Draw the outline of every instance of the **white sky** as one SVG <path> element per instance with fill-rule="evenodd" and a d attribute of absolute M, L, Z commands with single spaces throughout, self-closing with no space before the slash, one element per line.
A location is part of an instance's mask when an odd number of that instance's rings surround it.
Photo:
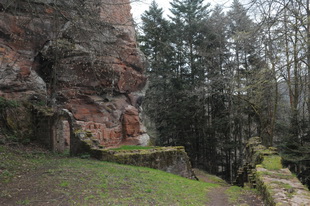
<path fill-rule="evenodd" d="M 152 1 L 153 0 L 132 0 L 131 7 L 132 5 L 132 13 L 135 21 L 138 23 L 140 22 L 140 17 L 143 12 L 148 9 Z M 231 4 L 232 0 L 205 0 L 205 3 L 211 3 L 211 7 L 215 6 L 216 4 L 220 4 L 224 6 L 224 8 L 228 8 Z M 164 9 L 166 15 L 169 11 L 170 5 L 169 1 L 170 2 L 173 0 L 156 0 L 156 1 L 159 6 L 160 7 Z"/>

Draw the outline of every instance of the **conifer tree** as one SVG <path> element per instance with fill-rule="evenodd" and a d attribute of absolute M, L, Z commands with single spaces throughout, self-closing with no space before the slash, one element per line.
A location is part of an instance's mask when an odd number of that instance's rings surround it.
<path fill-rule="evenodd" d="M 144 13 L 141 18 L 142 20 L 142 28 L 143 32 L 140 36 L 140 46 L 142 50 L 147 57 L 150 64 L 149 68 L 149 72 L 157 76 L 164 75 L 168 74 L 170 72 L 166 71 L 170 68 L 169 62 L 171 61 L 170 57 L 172 52 L 172 49 L 169 44 L 169 22 L 163 18 L 163 9 L 158 7 L 158 5 L 155 0 L 153 0 L 149 8 L 149 10 Z"/>
<path fill-rule="evenodd" d="M 172 24 L 173 33 L 172 34 L 174 37 L 172 42 L 174 43 L 176 50 L 177 55 L 178 55 L 176 59 L 178 68 L 180 75 L 183 79 L 190 80 L 193 84 L 199 79 L 204 76 L 204 68 L 198 67 L 201 63 L 201 57 L 198 51 L 202 44 L 205 37 L 205 31 L 202 29 L 206 22 L 208 15 L 208 9 L 209 5 L 204 5 L 202 0 L 173 0 L 171 3 L 172 8 L 170 10 L 172 14 L 170 17 Z"/>

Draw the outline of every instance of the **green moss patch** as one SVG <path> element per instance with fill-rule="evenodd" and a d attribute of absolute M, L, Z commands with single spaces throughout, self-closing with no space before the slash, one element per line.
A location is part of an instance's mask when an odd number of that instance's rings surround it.
<path fill-rule="evenodd" d="M 143 147 L 137 147 L 140 149 L 132 149 L 133 147 L 130 147 L 131 149 L 125 150 L 98 149 L 96 151 L 95 149 L 91 150 L 91 156 L 95 158 L 103 161 L 107 161 L 116 163 L 136 166 L 147 167 L 160 170 L 167 171 L 184 177 L 191 178 L 195 178 L 191 168 L 190 162 L 184 147 L 157 147 L 145 149 L 141 149 Z"/>
<path fill-rule="evenodd" d="M 271 147 L 267 149 L 259 145 L 260 140 L 256 137 L 257 138 L 250 139 L 247 149 L 248 160 L 252 165 L 256 167 L 255 181 L 257 190 L 262 194 L 267 205 L 310 205 L 309 192 L 287 168 L 283 168 L 281 155 L 278 155 L 277 149 Z"/>
<path fill-rule="evenodd" d="M 6 108 L 14 108 L 19 107 L 20 103 L 14 100 L 9 100 L 2 97 L 0 97 L 0 110 Z"/>
<path fill-rule="evenodd" d="M 129 145 L 125 145 L 118 148 L 113 148 L 108 150 L 112 150 L 117 151 L 120 150 L 146 150 L 153 149 L 156 147 L 152 147 L 136 146 Z"/>
<path fill-rule="evenodd" d="M 268 176 L 272 178 L 280 179 L 289 180 L 296 178 L 296 175 L 292 174 L 287 174 L 277 173 L 272 172 L 274 171 L 269 171 L 267 170 L 265 171 L 258 171 L 257 174 L 259 175 L 263 175 Z M 257 168 L 259 168 L 258 166 L 260 165 L 258 165 Z"/>
<path fill-rule="evenodd" d="M 279 170 L 283 168 L 281 161 L 282 161 L 281 157 L 278 155 L 272 155 L 270 156 L 264 156 L 262 164 L 263 167 L 268 170 Z"/>

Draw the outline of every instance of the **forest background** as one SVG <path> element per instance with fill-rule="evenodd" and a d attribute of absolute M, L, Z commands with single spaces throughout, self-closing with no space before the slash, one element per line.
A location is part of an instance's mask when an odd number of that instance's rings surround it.
<path fill-rule="evenodd" d="M 185 145 L 194 166 L 220 176 L 229 181 L 233 181 L 237 168 L 243 165 L 245 145 L 249 137 L 260 136 L 265 146 L 278 148 L 286 164 L 296 173 L 303 183 L 310 184 L 310 123 L 310 19 L 309 0 L 252 0 L 245 5 L 236 0 L 226 9 L 219 5 L 212 7 L 201 0 L 172 0 L 169 17 L 163 16 L 163 11 L 154 0 L 146 12 L 141 16 L 142 21 L 138 37 L 141 49 L 149 61 L 148 73 L 150 82 L 143 105 L 146 116 L 150 119 L 149 130 L 154 142 L 158 145 L 166 146 L 175 145 Z"/>

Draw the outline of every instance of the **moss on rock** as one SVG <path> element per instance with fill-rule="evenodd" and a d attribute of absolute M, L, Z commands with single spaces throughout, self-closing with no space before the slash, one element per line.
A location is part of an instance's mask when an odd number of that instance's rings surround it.
<path fill-rule="evenodd" d="M 282 163 L 282 159 L 279 155 L 276 148 L 267 148 L 262 145 L 260 139 L 257 137 L 250 139 L 247 146 L 247 159 L 251 164 L 255 166 L 256 170 L 255 177 L 256 186 L 258 190 L 262 194 L 267 205 L 274 206 L 289 206 L 294 205 L 299 206 L 306 205 L 310 205 L 310 201 L 309 192 L 290 171 L 286 167 L 284 170 Z"/>
<path fill-rule="evenodd" d="M 122 164 L 132 165 L 136 166 L 147 167 L 161 170 L 182 176 L 188 178 L 195 179 L 194 174 L 192 171 L 190 162 L 184 147 L 156 147 L 154 148 L 139 149 L 129 150 L 101 149 L 93 150 L 92 155 L 96 158 L 105 161 L 114 162 Z"/>

